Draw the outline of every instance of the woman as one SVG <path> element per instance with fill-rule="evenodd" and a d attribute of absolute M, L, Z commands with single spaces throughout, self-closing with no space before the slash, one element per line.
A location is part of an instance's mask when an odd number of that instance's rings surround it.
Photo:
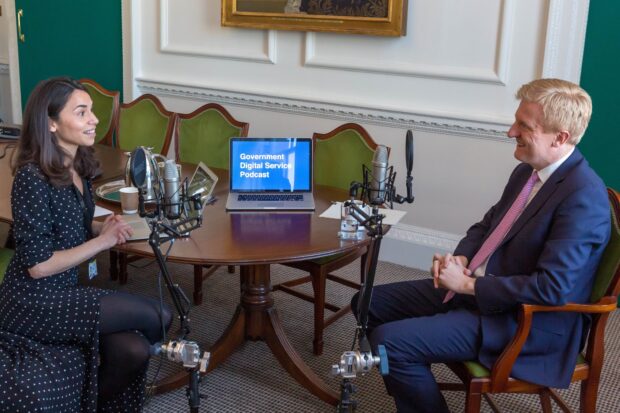
<path fill-rule="evenodd" d="M 0 389 L 10 391 L 0 392 L 0 412 L 58 411 L 67 412 L 89 411 L 140 411 L 144 399 L 145 375 L 151 345 L 160 340 L 171 321 L 171 313 L 149 298 L 77 285 L 78 266 L 106 249 L 125 242 L 131 235 L 131 228 L 118 216 L 109 216 L 103 222 L 93 221 L 94 207 L 91 180 L 98 168 L 93 149 L 97 119 L 92 111 L 92 100 L 81 84 L 69 78 L 54 78 L 41 82 L 32 92 L 25 109 L 23 127 L 14 168 L 14 180 L 11 199 L 16 249 L 0 289 Z M 88 269 L 95 270 L 97 265 L 91 262 Z"/>

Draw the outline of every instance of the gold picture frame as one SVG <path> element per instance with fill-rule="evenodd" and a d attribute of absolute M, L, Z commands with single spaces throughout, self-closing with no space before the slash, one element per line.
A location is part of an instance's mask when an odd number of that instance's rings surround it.
<path fill-rule="evenodd" d="M 327 32 L 389 36 L 404 36 L 406 32 L 407 8 L 407 0 L 222 0 L 222 26 L 245 28 Z"/>

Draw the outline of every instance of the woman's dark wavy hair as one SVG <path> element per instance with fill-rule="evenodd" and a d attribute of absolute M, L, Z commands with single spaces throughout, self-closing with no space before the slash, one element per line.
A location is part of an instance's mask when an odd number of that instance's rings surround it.
<path fill-rule="evenodd" d="M 66 77 L 56 77 L 40 82 L 30 94 L 24 113 L 22 131 L 18 146 L 17 156 L 13 165 L 13 175 L 22 166 L 33 163 L 37 165 L 52 185 L 59 187 L 73 184 L 70 169 L 66 166 L 70 157 L 61 147 L 55 134 L 50 131 L 50 119 L 58 122 L 60 113 L 75 90 L 87 91 L 83 85 L 76 80 Z M 81 177 L 90 178 L 96 174 L 99 164 L 94 155 L 94 149 L 90 147 L 79 146 L 75 156 L 72 160 L 73 166 L 76 171 Z"/>

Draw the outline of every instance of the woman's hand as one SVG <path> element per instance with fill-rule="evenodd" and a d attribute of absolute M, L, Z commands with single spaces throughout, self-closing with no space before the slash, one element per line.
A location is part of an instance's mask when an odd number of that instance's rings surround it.
<path fill-rule="evenodd" d="M 121 215 L 109 215 L 103 222 L 98 238 L 99 238 L 103 241 L 106 248 L 110 248 L 116 245 L 123 244 L 133 235 L 133 231 L 130 225 L 123 220 Z"/>

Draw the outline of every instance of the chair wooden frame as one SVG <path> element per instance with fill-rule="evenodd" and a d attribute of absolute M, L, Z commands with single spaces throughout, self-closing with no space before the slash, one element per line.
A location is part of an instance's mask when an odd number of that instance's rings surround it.
<path fill-rule="evenodd" d="M 551 412 L 551 400 L 552 398 L 565 413 L 571 411 L 556 391 L 550 388 L 523 381 L 510 377 L 511 370 L 530 332 L 533 316 L 536 312 L 575 312 L 592 314 L 592 323 L 588 337 L 585 355 L 577 363 L 570 382 L 581 381 L 581 411 L 587 413 L 595 413 L 599 380 L 604 358 L 604 334 L 607 320 L 611 312 L 616 309 L 620 287 L 620 265 L 618 265 L 604 296 L 593 304 L 577 304 L 571 303 L 561 306 L 549 306 L 522 304 L 519 311 L 518 326 L 515 335 L 492 367 L 490 374 L 486 377 L 474 377 L 464 363 L 449 363 L 448 366 L 464 384 L 450 383 L 440 383 L 441 390 L 466 390 L 465 413 L 480 412 L 481 396 L 485 396 L 494 411 L 499 411 L 496 404 L 490 399 L 489 394 L 496 393 L 527 393 L 539 395 L 543 413 Z M 615 221 L 611 224 L 620 229 L 620 194 L 612 189 L 607 189 L 614 213 Z"/>
<path fill-rule="evenodd" d="M 314 355 L 321 355 L 323 351 L 323 333 L 326 328 L 350 311 L 350 304 L 341 307 L 326 301 L 325 297 L 327 280 L 333 281 L 351 288 L 359 290 L 360 286 L 364 281 L 367 256 L 367 247 L 361 247 L 347 253 L 335 256 L 333 260 L 326 262 L 320 261 L 306 261 L 286 263 L 284 265 L 308 272 L 309 275 L 273 285 L 273 291 L 279 290 L 314 304 L 314 328 L 313 349 Z M 362 126 L 355 123 L 346 123 L 327 133 L 313 133 L 314 147 L 321 140 L 327 140 L 347 130 L 354 130 L 362 137 L 371 150 L 376 150 L 377 145 Z M 331 273 L 349 264 L 357 259 L 361 257 L 360 270 L 360 283 L 350 281 Z M 308 282 L 312 282 L 313 296 L 292 288 Z M 325 308 L 334 313 L 325 318 Z"/>
<path fill-rule="evenodd" d="M 87 84 L 96 89 L 100 93 L 113 99 L 112 112 L 109 129 L 104 136 L 99 142 L 109 146 L 114 146 L 114 134 L 118 126 L 119 115 L 120 109 L 120 91 L 111 91 L 103 87 L 95 81 L 91 79 L 83 78 L 78 81 L 83 84 Z"/>
<path fill-rule="evenodd" d="M 181 161 L 179 152 L 180 144 L 180 128 L 182 120 L 191 119 L 199 115 L 208 110 L 216 110 L 232 125 L 240 129 L 239 137 L 247 137 L 249 130 L 249 123 L 236 120 L 224 107 L 216 103 L 207 103 L 190 113 L 184 114 L 178 114 L 178 120 L 176 124 L 174 136 L 175 146 L 175 157 L 177 162 Z M 220 266 L 214 265 L 206 266 L 198 265 L 194 265 L 194 282 L 193 301 L 195 305 L 201 305 L 203 300 L 202 285 L 205 280 L 215 273 Z M 228 273 L 234 273 L 234 266 L 228 266 Z"/>
<path fill-rule="evenodd" d="M 124 103 L 120 105 L 117 138 L 117 147 L 121 148 L 122 137 L 120 134 L 120 113 L 124 109 L 130 108 L 145 100 L 149 100 L 153 102 L 156 107 L 161 114 L 169 118 L 169 120 L 162 147 L 161 154 L 165 156 L 168 152 L 170 144 L 172 140 L 173 133 L 176 127 L 176 121 L 178 114 L 167 110 L 157 96 L 150 94 L 144 94 L 129 103 Z"/>

